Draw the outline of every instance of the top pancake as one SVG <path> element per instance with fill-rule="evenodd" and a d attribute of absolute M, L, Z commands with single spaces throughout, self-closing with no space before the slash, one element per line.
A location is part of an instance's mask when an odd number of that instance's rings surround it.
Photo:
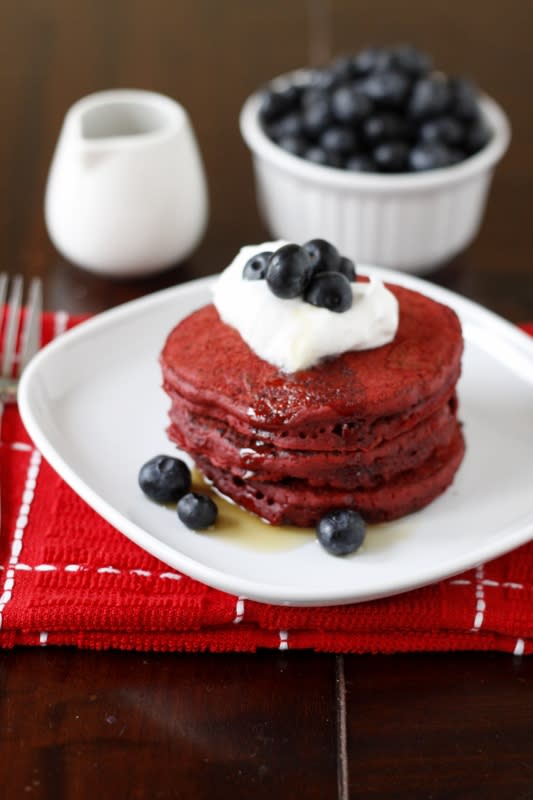
<path fill-rule="evenodd" d="M 315 424 L 327 420 L 348 421 L 357 418 L 376 418 L 403 413 L 429 400 L 434 394 L 443 392 L 458 379 L 463 344 L 460 325 L 456 315 L 451 309 L 420 294 L 394 285 L 387 285 L 400 302 L 400 321 L 396 337 L 390 344 L 371 350 L 346 352 L 307 370 L 286 374 L 254 354 L 236 330 L 223 323 L 213 305 L 206 306 L 181 321 L 169 334 L 161 355 L 161 362 L 166 385 L 191 402 L 218 408 L 245 422 L 247 426 L 276 430 L 287 426 Z"/>

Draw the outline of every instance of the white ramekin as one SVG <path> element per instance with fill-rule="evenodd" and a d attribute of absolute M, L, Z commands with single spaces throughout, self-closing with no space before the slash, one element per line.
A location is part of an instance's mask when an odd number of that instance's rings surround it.
<path fill-rule="evenodd" d="M 265 222 L 274 237 L 299 242 L 318 237 L 331 241 L 346 255 L 359 262 L 421 274 L 429 272 L 464 249 L 473 239 L 479 229 L 494 168 L 507 149 L 510 138 L 510 124 L 503 110 L 488 96 L 481 97 L 482 110 L 493 132 L 491 140 L 481 151 L 455 166 L 418 173 L 388 175 L 350 172 L 314 164 L 285 151 L 268 138 L 257 119 L 261 93 L 255 93 L 245 102 L 240 115 L 241 133 L 252 154 L 255 173 L 258 204 Z M 276 79 L 273 84 L 281 88 L 290 82 L 301 80 L 305 73 L 299 72 Z"/>

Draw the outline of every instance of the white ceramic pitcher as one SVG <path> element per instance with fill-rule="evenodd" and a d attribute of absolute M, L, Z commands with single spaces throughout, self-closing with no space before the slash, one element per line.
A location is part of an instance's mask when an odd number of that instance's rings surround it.
<path fill-rule="evenodd" d="M 111 90 L 90 95 L 78 101 L 67 112 L 49 173 L 45 201 L 45 219 L 50 237 L 57 248 L 67 259 L 90 271 L 120 277 L 144 275 L 162 270 L 186 258 L 197 246 L 205 230 L 208 212 L 207 187 L 200 155 L 187 113 L 182 106 L 170 98 L 156 93 L 137 90 Z"/>

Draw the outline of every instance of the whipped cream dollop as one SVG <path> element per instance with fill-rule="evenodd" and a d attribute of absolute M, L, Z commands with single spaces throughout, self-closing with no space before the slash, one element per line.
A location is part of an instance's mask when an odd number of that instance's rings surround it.
<path fill-rule="evenodd" d="M 213 301 L 222 320 L 237 330 L 248 345 L 259 357 L 288 373 L 312 367 L 324 359 L 347 351 L 377 348 L 393 340 L 397 330 L 399 318 L 398 301 L 379 279 L 370 278 L 369 282 L 351 282 L 353 300 L 350 310 L 339 313 L 304 302 L 302 298 L 282 299 L 272 293 L 265 280 L 245 280 L 242 276 L 244 266 L 249 259 L 264 251 L 275 251 L 288 242 L 276 241 L 243 247 L 229 266 L 221 273 L 213 288 Z"/>

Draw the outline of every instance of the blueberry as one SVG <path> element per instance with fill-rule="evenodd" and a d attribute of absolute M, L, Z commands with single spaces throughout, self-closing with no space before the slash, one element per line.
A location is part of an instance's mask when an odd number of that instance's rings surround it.
<path fill-rule="evenodd" d="M 432 65 L 431 59 L 427 54 L 411 45 L 400 45 L 392 49 L 393 61 L 395 66 L 413 77 L 420 77 L 427 74 L 431 71 Z"/>
<path fill-rule="evenodd" d="M 333 152 L 341 154 L 351 154 L 357 147 L 357 135 L 350 127 L 334 126 L 325 130 L 320 137 L 320 146 L 327 152 Z"/>
<path fill-rule="evenodd" d="M 307 242 L 302 246 L 306 253 L 313 272 L 321 271 L 336 271 L 340 261 L 340 256 L 336 247 L 325 240 L 321 239 L 315 239 Z"/>
<path fill-rule="evenodd" d="M 481 116 L 469 126 L 464 140 L 465 148 L 469 154 L 473 154 L 479 151 L 487 144 L 491 137 L 491 132 L 485 120 Z"/>
<path fill-rule="evenodd" d="M 327 152 L 327 165 L 333 167 L 337 168 L 341 168 L 344 166 L 343 159 L 342 155 L 333 151 Z"/>
<path fill-rule="evenodd" d="M 470 80 L 459 78 L 452 78 L 449 82 L 452 99 L 452 108 L 455 115 L 463 120 L 472 120 L 477 117 L 479 108 L 478 103 L 478 93 L 474 84 Z"/>
<path fill-rule="evenodd" d="M 284 116 L 278 121 L 275 127 L 276 135 L 277 138 L 281 138 L 287 136 L 300 136 L 303 131 L 303 120 L 301 114 L 298 112 L 292 112 Z"/>
<path fill-rule="evenodd" d="M 379 106 L 386 107 L 397 108 L 403 106 L 407 99 L 410 89 L 411 83 L 408 77 L 404 74 L 398 71 L 386 71 L 375 73 L 369 76 L 364 83 L 364 93 Z"/>
<path fill-rule="evenodd" d="M 410 125 L 401 115 L 390 112 L 384 112 L 369 117 L 363 124 L 363 132 L 366 139 L 370 144 L 375 144 L 392 139 L 405 138 L 410 134 Z"/>
<path fill-rule="evenodd" d="M 304 301 L 318 307 L 325 308 L 333 312 L 341 313 L 346 311 L 352 306 L 352 293 L 350 283 L 347 277 L 339 272 L 318 272 L 312 278 L 304 294 Z"/>
<path fill-rule="evenodd" d="M 330 553 L 334 555 L 346 555 L 355 551 L 360 547 L 364 540 L 366 531 L 366 525 L 361 515 L 352 509 L 331 511 L 321 518 L 316 527 L 317 538 L 321 545 Z"/>
<path fill-rule="evenodd" d="M 311 72 L 308 83 L 311 88 L 328 91 L 334 87 L 338 80 L 338 76 L 329 68 L 324 68 L 320 69 L 316 69 Z"/>
<path fill-rule="evenodd" d="M 242 277 L 247 280 L 260 280 L 265 278 L 270 258 L 272 256 L 272 252 L 264 251 L 250 258 L 246 263 L 243 269 Z"/>
<path fill-rule="evenodd" d="M 266 276 L 267 284 L 274 295 L 285 299 L 301 296 L 308 283 L 311 273 L 311 266 L 306 252 L 296 244 L 288 244 L 280 248 L 271 256 Z"/>
<path fill-rule="evenodd" d="M 267 136 L 273 141 L 277 141 L 279 137 L 278 134 L 278 124 L 277 120 L 272 122 L 263 122 L 263 129 Z"/>
<path fill-rule="evenodd" d="M 210 527 L 215 523 L 218 513 L 218 509 L 216 504 L 209 496 L 192 492 L 184 495 L 179 501 L 177 505 L 177 514 L 182 523 L 191 529 L 195 530 L 204 529 Z"/>
<path fill-rule="evenodd" d="M 391 53 L 384 48 L 370 47 L 359 52 L 353 61 L 354 67 L 358 75 L 366 75 L 375 72 L 389 69 L 392 65 L 393 58 Z"/>
<path fill-rule="evenodd" d="M 280 147 L 293 155 L 300 156 L 305 152 L 307 145 L 306 139 L 300 136 L 294 135 L 282 136 L 278 141 Z"/>
<path fill-rule="evenodd" d="M 188 466 L 180 459 L 164 455 L 158 455 L 145 463 L 139 471 L 138 480 L 139 486 L 148 497 L 157 502 L 164 503 L 175 502 L 190 490 L 191 482 L 191 475 Z"/>
<path fill-rule="evenodd" d="M 287 111 L 294 109 L 298 104 L 301 96 L 302 88 L 297 85 L 292 84 L 278 92 L 279 96 L 281 97 Z"/>
<path fill-rule="evenodd" d="M 456 145 L 460 143 L 464 136 L 464 127 L 462 123 L 450 116 L 445 116 L 433 119 L 424 122 L 421 126 L 419 132 L 419 137 L 422 142 L 439 142 L 449 145 Z"/>
<path fill-rule="evenodd" d="M 332 122 L 332 114 L 329 99 L 323 98 L 310 105 L 303 110 L 303 128 L 305 133 L 312 138 L 318 137 Z"/>
<path fill-rule="evenodd" d="M 286 101 L 280 93 L 270 90 L 265 90 L 262 96 L 259 111 L 259 117 L 265 122 L 270 122 L 278 118 L 287 111 L 287 106 Z"/>
<path fill-rule="evenodd" d="M 408 163 L 409 149 L 406 143 L 398 140 L 398 141 L 385 142 L 377 146 L 373 151 L 373 158 L 379 170 L 392 173 L 404 171 Z"/>
<path fill-rule="evenodd" d="M 412 171 L 423 171 L 447 167 L 456 163 L 461 159 L 461 155 L 457 152 L 438 142 L 416 144 L 409 153 L 409 166 Z"/>
<path fill-rule="evenodd" d="M 369 155 L 362 154 L 349 157 L 345 164 L 345 169 L 350 171 L 363 172 L 377 172 L 378 168 L 373 158 Z"/>
<path fill-rule="evenodd" d="M 342 168 L 344 165 L 343 157 L 338 153 L 332 152 L 327 152 L 322 148 L 317 145 L 309 147 L 303 155 L 303 158 L 315 164 L 337 168 Z"/>
<path fill-rule="evenodd" d="M 311 86 L 303 91 L 301 99 L 301 104 L 303 109 L 310 107 L 318 103 L 329 103 L 329 96 L 328 92 L 320 88 Z"/>
<path fill-rule="evenodd" d="M 359 122 L 369 116 L 372 111 L 373 107 L 372 101 L 362 92 L 353 85 L 344 85 L 336 89 L 332 96 L 331 104 L 333 114 L 337 121 L 343 123 L 354 124 Z"/>
<path fill-rule="evenodd" d="M 328 155 L 321 147 L 315 146 L 308 149 L 304 154 L 304 158 L 309 161 L 316 164 L 323 165 L 328 165 Z"/>
<path fill-rule="evenodd" d="M 330 75 L 332 76 L 334 82 L 330 88 L 337 83 L 346 82 L 357 75 L 357 69 L 354 63 L 353 56 L 345 55 L 337 58 L 329 68 Z"/>
<path fill-rule="evenodd" d="M 439 77 L 426 77 L 420 79 L 415 83 L 409 103 L 408 110 L 411 116 L 416 119 L 421 119 L 439 116 L 446 113 L 451 104 L 452 96 L 448 81 Z"/>
<path fill-rule="evenodd" d="M 343 275 L 351 282 L 355 281 L 356 275 L 356 270 L 354 262 L 350 259 L 346 257 L 341 257 L 338 265 L 336 271 Z"/>

